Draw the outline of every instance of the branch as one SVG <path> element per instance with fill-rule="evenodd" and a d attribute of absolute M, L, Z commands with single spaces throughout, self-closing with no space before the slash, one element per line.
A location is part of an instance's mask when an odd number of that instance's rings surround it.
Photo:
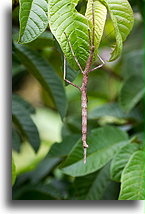
<path fill-rule="evenodd" d="M 64 81 L 65 81 L 73 86 L 77 88 L 81 91 L 81 88 L 78 86 L 74 84 L 70 81 L 66 79 L 66 57 L 64 55 Z"/>
<path fill-rule="evenodd" d="M 103 59 L 98 55 L 97 55 L 100 60 L 100 61 L 103 63 L 94 68 L 90 70 L 90 72 L 94 71 L 100 68 L 105 65 L 105 63 Z"/>

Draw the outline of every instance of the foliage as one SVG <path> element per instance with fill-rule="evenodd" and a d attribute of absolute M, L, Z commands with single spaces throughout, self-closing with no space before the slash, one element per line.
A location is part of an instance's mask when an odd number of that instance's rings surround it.
<path fill-rule="evenodd" d="M 117 60 L 112 63 L 108 62 L 98 71 L 92 72 L 89 77 L 88 92 L 88 134 L 87 141 L 89 145 L 86 165 L 83 164 L 83 154 L 81 140 L 81 120 L 80 95 L 78 91 L 67 84 L 63 84 L 63 63 L 62 59 L 64 53 L 67 59 L 67 78 L 80 86 L 82 78 L 70 49 L 68 38 L 73 48 L 75 55 L 84 69 L 89 53 L 90 42 L 88 35 L 88 27 L 92 36 L 92 0 L 75 0 L 71 1 L 37 0 L 30 1 L 20 0 L 18 5 L 14 0 L 13 7 L 13 63 L 12 76 L 13 80 L 12 113 L 12 129 L 13 149 L 12 170 L 13 200 L 140 200 L 144 199 L 143 184 L 144 171 L 143 138 L 143 57 L 142 42 L 143 28 L 142 9 L 139 2 L 135 0 L 130 2 L 134 11 L 135 23 L 131 35 L 127 38 L 133 26 L 133 12 L 127 0 L 118 1 L 112 0 L 94 0 L 95 24 L 95 56 L 99 51 L 105 60 Z M 100 62 L 94 57 L 94 65 Z M 113 51 L 110 57 L 110 50 L 113 46 Z M 126 39 L 126 41 L 123 49 L 123 43 Z"/>
<path fill-rule="evenodd" d="M 122 185 L 120 194 L 119 199 L 120 200 L 143 200 L 144 198 L 144 178 L 143 180 L 144 174 L 144 155 L 143 151 L 138 151 L 134 153 L 133 154 L 129 160 L 123 171 L 121 178 Z"/>
<path fill-rule="evenodd" d="M 13 158 L 12 159 L 12 185 L 14 185 L 16 177 L 16 168 Z"/>

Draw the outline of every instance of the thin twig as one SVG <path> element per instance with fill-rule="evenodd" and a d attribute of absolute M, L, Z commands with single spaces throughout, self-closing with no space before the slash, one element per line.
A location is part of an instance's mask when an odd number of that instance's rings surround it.
<path fill-rule="evenodd" d="M 81 72 L 83 73 L 83 70 L 77 58 L 76 57 L 74 52 L 70 41 L 66 33 L 64 32 L 65 35 L 71 50 L 73 56 L 76 62 L 76 63 L 78 66 Z"/>
<path fill-rule="evenodd" d="M 81 91 L 81 88 L 70 81 L 66 79 L 66 57 L 64 55 L 64 81 L 65 81 L 73 86 L 77 88 Z"/>
<path fill-rule="evenodd" d="M 91 51 L 91 39 L 90 28 L 88 28 L 88 35 L 89 41 L 90 49 Z"/>
<path fill-rule="evenodd" d="M 86 157 L 87 155 L 86 154 L 87 150 L 84 146 L 84 164 L 86 164 Z"/>
<path fill-rule="evenodd" d="M 97 55 L 100 60 L 100 61 L 103 63 L 94 68 L 89 71 L 90 72 L 94 71 L 104 66 L 105 63 L 103 59 L 98 55 Z"/>

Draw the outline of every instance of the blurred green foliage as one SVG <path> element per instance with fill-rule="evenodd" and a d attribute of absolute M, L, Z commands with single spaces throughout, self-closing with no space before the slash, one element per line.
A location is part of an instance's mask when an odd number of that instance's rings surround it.
<path fill-rule="evenodd" d="M 12 133 L 13 147 L 12 177 L 13 189 L 13 200 L 115 200 L 122 199 L 129 200 L 126 196 L 124 180 L 128 171 L 133 178 L 137 171 L 132 171 L 133 158 L 136 157 L 136 166 L 141 174 L 140 164 L 138 154 L 142 154 L 143 144 L 143 97 L 144 93 L 143 88 L 143 1 L 130 1 L 134 11 L 135 23 L 133 30 L 125 43 L 122 55 L 119 59 L 112 63 L 106 62 L 104 67 L 91 73 L 89 77 L 88 92 L 88 139 L 90 146 L 88 150 L 88 160 L 86 166 L 83 165 L 81 139 L 81 105 L 80 94 L 77 89 L 63 83 L 63 54 L 57 42 L 48 28 L 36 40 L 24 45 L 17 44 L 18 39 L 19 25 L 18 21 L 19 7 L 18 1 L 13 1 L 13 50 L 12 54 L 13 58 L 12 77 L 13 82 L 12 86 L 13 92 L 13 107 L 12 111 L 13 119 Z M 108 19 L 103 38 L 99 50 L 100 55 L 107 61 L 109 58 L 109 52 L 114 40 L 114 33 L 109 17 Z M 140 200 L 144 198 L 142 191 L 138 199 L 137 189 L 142 187 L 137 177 L 135 178 L 136 188 L 130 187 L 130 200 Z M 82 80 L 82 75 L 74 71 L 67 64 L 68 78 L 78 85 L 80 85 Z M 83 14 L 86 7 L 86 0 L 81 0 L 76 9 Z M 135 183 L 133 179 L 130 183 Z"/>

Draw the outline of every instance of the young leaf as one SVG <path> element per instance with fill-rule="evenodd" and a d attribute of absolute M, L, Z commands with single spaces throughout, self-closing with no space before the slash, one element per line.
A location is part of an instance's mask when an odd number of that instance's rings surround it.
<path fill-rule="evenodd" d="M 43 58 L 35 51 L 33 51 L 23 46 L 19 45 L 15 45 L 15 51 L 21 61 L 31 73 L 31 74 L 35 76 L 35 77 L 40 83 L 45 90 L 50 92 L 51 93 L 54 100 L 54 102 L 61 116 L 61 118 L 64 118 L 65 114 L 66 114 L 67 102 L 64 88 L 61 80 L 58 76 L 52 69 L 49 65 L 47 61 Z"/>
<path fill-rule="evenodd" d="M 142 151 L 136 151 L 131 157 L 123 171 L 121 178 L 121 189 L 120 193 L 119 200 L 144 200 L 144 152 Z"/>
<path fill-rule="evenodd" d="M 28 43 L 36 39 L 40 34 L 44 32 L 48 24 L 48 0 L 20 0 L 20 10 L 19 14 L 20 24 L 19 43 Z"/>
<path fill-rule="evenodd" d="M 116 37 L 116 46 L 111 55 L 111 57 L 109 61 L 112 61 L 116 59 L 120 56 L 122 49 L 122 44 L 126 39 L 126 38 L 132 29 L 134 21 L 133 12 L 129 3 L 127 0 L 120 0 L 122 1 L 116 0 L 100 0 L 107 8 L 110 14 L 113 24 Z"/>
<path fill-rule="evenodd" d="M 67 158 L 61 166 L 63 172 L 66 174 L 73 176 L 81 176 L 89 174 L 101 168 L 111 160 L 116 153 L 120 148 L 128 143 L 128 137 L 126 133 L 117 128 L 109 126 L 105 126 L 107 127 L 100 128 L 93 130 L 89 136 L 88 137 L 87 142 L 89 146 L 87 156 L 87 162 L 84 166 L 83 157 L 82 142 L 80 139 L 75 145 L 70 153 Z"/>
<path fill-rule="evenodd" d="M 80 200 L 102 200 L 105 193 L 110 184 L 112 183 L 110 179 L 110 164 L 108 164 L 98 172 L 93 173 L 89 175 L 82 177 L 80 177 L 76 178 L 74 185 L 75 190 L 77 199 Z"/>
<path fill-rule="evenodd" d="M 84 69 L 89 55 L 89 45 L 88 29 L 88 25 L 86 17 L 77 12 L 75 8 L 78 2 L 78 0 L 49 0 L 48 5 L 49 3 L 48 11 L 49 23 L 51 31 L 52 32 L 59 43 L 66 57 L 68 62 L 73 69 L 78 71 L 78 67 L 70 50 L 70 47 L 67 40 L 66 35 L 67 35 L 69 39 L 73 49 L 74 53 L 83 69 Z"/>
<path fill-rule="evenodd" d="M 131 77 L 126 80 L 122 88 L 120 93 L 119 98 L 120 105 L 124 111 L 128 112 L 140 101 L 144 94 L 144 82 L 143 78 L 137 75 L 132 75 Z"/>
<path fill-rule="evenodd" d="M 98 0 L 94 0 L 94 10 L 95 26 L 95 36 L 96 42 L 95 40 L 96 45 L 95 43 L 95 48 L 98 49 L 103 33 L 104 28 L 107 14 L 107 10 L 105 6 Z M 93 0 L 88 0 L 87 8 L 86 13 L 85 15 L 89 22 L 90 28 L 91 30 L 92 26 L 92 6 Z"/>
<path fill-rule="evenodd" d="M 113 159 L 111 163 L 111 167 L 110 168 L 112 180 L 119 182 L 120 182 L 122 172 L 129 159 L 133 153 L 139 149 L 139 144 L 133 143 L 129 143 L 131 144 L 126 145 L 123 147 L 121 149 Z"/>
<path fill-rule="evenodd" d="M 36 152 L 38 151 L 40 144 L 40 140 L 38 131 L 36 126 L 31 118 L 29 113 L 22 104 L 23 103 L 18 102 L 18 100 L 13 99 L 12 104 L 12 111 L 13 121 L 15 125 L 19 130 L 21 132 L 22 136 L 26 138 L 29 142 L 35 151 Z"/>

